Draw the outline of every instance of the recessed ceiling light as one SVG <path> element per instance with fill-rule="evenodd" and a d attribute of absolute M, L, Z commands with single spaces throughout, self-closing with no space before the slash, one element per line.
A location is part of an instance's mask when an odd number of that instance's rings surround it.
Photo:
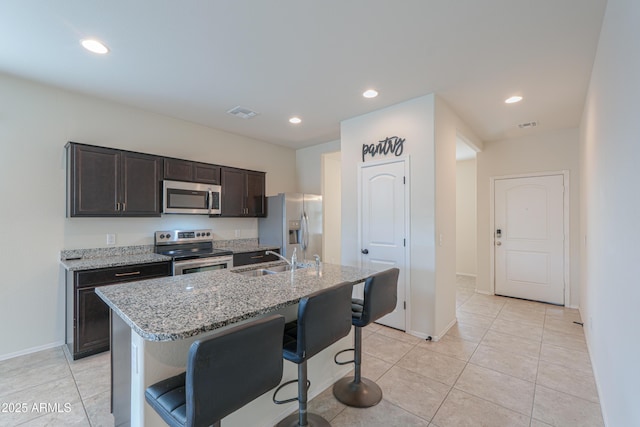
<path fill-rule="evenodd" d="M 293 124 L 297 124 L 301 123 L 302 120 L 298 117 L 291 117 L 289 120 L 289 122 Z"/>
<path fill-rule="evenodd" d="M 504 102 L 508 104 L 516 103 L 521 101 L 523 98 L 522 96 L 516 95 L 517 96 L 512 96 L 505 100 Z"/>
<path fill-rule="evenodd" d="M 109 49 L 101 42 L 95 39 L 85 39 L 81 41 L 82 46 L 86 49 L 94 53 L 99 54 L 105 54 L 109 52 Z"/>
<path fill-rule="evenodd" d="M 378 92 L 376 90 L 372 89 L 367 89 L 362 95 L 366 98 L 374 98 L 378 96 Z"/>

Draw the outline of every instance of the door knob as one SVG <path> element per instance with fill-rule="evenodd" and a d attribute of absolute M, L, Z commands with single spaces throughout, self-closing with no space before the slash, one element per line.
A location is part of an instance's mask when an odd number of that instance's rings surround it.
<path fill-rule="evenodd" d="M 362 249 L 361 252 L 363 254 L 367 254 L 369 253 L 368 249 Z"/>
<path fill-rule="evenodd" d="M 496 245 L 499 246 L 502 244 L 499 240 L 497 243 L 496 241 Z"/>

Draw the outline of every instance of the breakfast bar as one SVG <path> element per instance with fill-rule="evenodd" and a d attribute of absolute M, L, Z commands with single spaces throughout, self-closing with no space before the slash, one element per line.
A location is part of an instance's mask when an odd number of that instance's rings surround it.
<path fill-rule="evenodd" d="M 127 425 L 148 427 L 165 425 L 161 418 L 144 402 L 144 390 L 151 384 L 184 371 L 189 347 L 197 339 L 206 337 L 234 324 L 276 313 L 283 314 L 288 322 L 296 318 L 298 301 L 311 293 L 344 282 L 358 284 L 377 271 L 324 263 L 318 267 L 312 264 L 295 270 L 263 275 L 252 274 L 256 266 L 161 278 L 99 288 L 95 291 L 111 308 L 112 411 L 116 426 Z M 272 404 L 271 395 L 267 393 L 223 420 L 225 427 L 244 426 L 271 426 L 295 410 L 295 404 L 282 406 Z M 309 363 L 310 397 L 315 396 L 347 373 L 351 367 L 333 364 L 333 355 L 338 351 L 352 346 L 352 335 L 342 339 L 313 358 Z M 295 365 L 285 361 L 283 382 L 296 378 L 297 372 Z"/>

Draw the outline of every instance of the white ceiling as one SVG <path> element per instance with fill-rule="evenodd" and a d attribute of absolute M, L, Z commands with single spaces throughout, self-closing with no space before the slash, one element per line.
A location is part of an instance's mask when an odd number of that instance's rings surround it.
<path fill-rule="evenodd" d="M 435 91 L 467 122 L 480 138 L 486 141 L 553 129 L 576 127 L 580 119 L 605 7 L 607 0 L 319 0 L 225 0 L 103 0 L 3 0 L 0 4 L 0 72 L 115 101 L 265 141 L 297 148 L 339 139 L 339 121 Z M 103 40 L 112 51 L 106 56 L 93 55 L 80 48 L 79 39 L 91 36 Z M 226 111 L 239 105 L 261 113 L 250 121 L 230 116 Z M 381 93 L 376 99 L 364 99 L 360 94 L 371 86 Z M 507 105 L 502 101 L 515 93 L 525 96 L 520 104 Z M 539 121 L 536 129 L 518 130 L 517 123 Z M 302 118 L 302 125 L 290 125 L 287 119 L 294 114 Z"/>

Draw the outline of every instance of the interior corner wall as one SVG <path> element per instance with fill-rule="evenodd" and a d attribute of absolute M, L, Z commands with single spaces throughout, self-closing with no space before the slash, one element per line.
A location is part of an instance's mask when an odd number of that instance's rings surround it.
<path fill-rule="evenodd" d="M 435 286 L 436 294 L 435 317 L 435 337 L 440 338 L 455 323 L 456 315 L 456 142 L 459 134 L 463 134 L 466 139 L 481 147 L 482 143 L 475 135 L 447 104 L 442 98 L 436 96 L 435 101 L 435 244 Z"/>
<path fill-rule="evenodd" d="M 419 335 L 434 335 L 435 325 L 435 195 L 434 130 L 435 96 L 430 94 L 341 122 L 342 206 L 342 263 L 348 265 L 359 266 L 361 261 L 359 234 L 358 175 L 359 166 L 362 162 L 362 145 L 376 143 L 388 136 L 398 136 L 406 139 L 402 156 L 410 159 L 410 235 L 408 241 L 410 252 L 410 318 L 407 323 L 407 331 Z M 380 160 L 380 155 L 372 158 L 367 156 L 366 162 Z"/>
<path fill-rule="evenodd" d="M 335 264 L 341 264 L 341 231 L 342 227 L 341 210 L 341 152 L 331 152 L 322 155 L 322 184 L 323 208 L 322 259 L 327 262 Z"/>
<path fill-rule="evenodd" d="M 582 183 L 581 204 L 581 257 L 582 276 L 580 309 L 597 385 L 605 424 L 609 426 L 640 426 L 640 370 L 638 366 L 640 343 L 638 336 L 640 289 L 639 283 L 640 271 L 638 244 L 640 240 L 640 201 L 638 197 L 640 146 L 638 142 L 640 131 L 638 100 L 640 96 L 640 50 L 630 47 L 640 38 L 640 4 L 635 0 L 608 0 L 581 126 L 580 149 Z"/>
<path fill-rule="evenodd" d="M 257 220 L 241 218 L 211 218 L 199 215 L 164 215 L 160 218 L 65 218 L 65 143 L 71 141 L 265 171 L 267 192 L 296 191 L 295 154 L 294 150 L 110 102 L 0 74 L 0 138 L 3 152 L 0 158 L 0 189 L 4 202 L 0 215 L 4 242 L 0 260 L 3 274 L 0 286 L 0 360 L 17 355 L 61 344 L 65 338 L 64 272 L 59 265 L 60 250 L 64 249 L 106 247 L 106 233 L 116 233 L 117 246 L 153 244 L 153 231 L 164 229 L 205 227 L 213 229 L 217 239 L 234 238 L 237 230 L 240 237 L 257 237 Z"/>
<path fill-rule="evenodd" d="M 490 282 L 490 252 L 493 247 L 492 233 L 490 229 L 490 177 L 568 170 L 570 183 L 570 227 L 569 234 L 570 256 L 570 301 L 565 302 L 567 306 L 577 307 L 579 303 L 579 263 L 579 199 L 580 183 L 578 143 L 579 137 L 578 129 L 566 129 L 499 141 L 485 142 L 483 151 L 477 154 L 477 250 L 478 258 L 476 288 L 481 293 L 493 293 L 493 286 Z"/>
<path fill-rule="evenodd" d="M 340 151 L 340 140 L 328 142 L 296 150 L 296 164 L 297 192 L 312 194 L 321 194 L 322 187 L 321 183 L 322 179 L 322 163 L 321 159 L 323 154 L 327 153 Z"/>
<path fill-rule="evenodd" d="M 476 182 L 476 158 L 466 160 L 461 160 L 456 162 L 456 272 L 463 275 L 476 276 L 477 270 L 477 228 L 476 223 L 477 219 Z"/>

